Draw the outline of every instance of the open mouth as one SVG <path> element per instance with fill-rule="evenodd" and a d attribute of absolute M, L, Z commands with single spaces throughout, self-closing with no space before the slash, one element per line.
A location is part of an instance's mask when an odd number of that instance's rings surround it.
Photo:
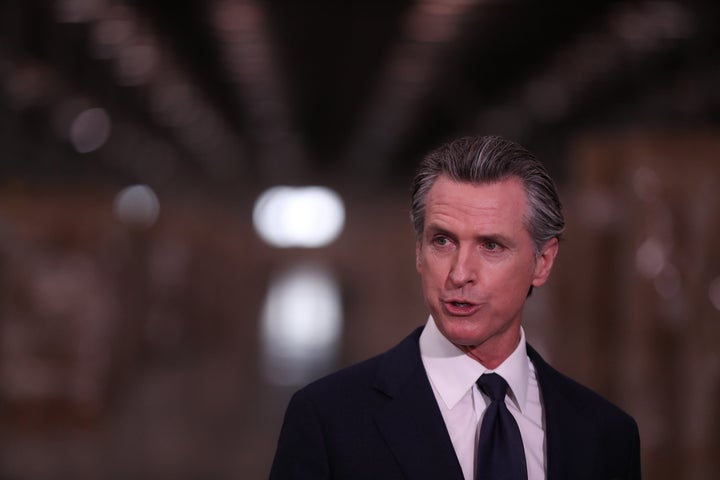
<path fill-rule="evenodd" d="M 460 302 L 452 301 L 454 302 L 450 302 L 450 304 L 456 307 L 461 308 L 466 308 L 472 306 L 472 304 L 470 303 L 464 302 Z"/>
<path fill-rule="evenodd" d="M 446 311 L 451 314 L 456 315 L 468 315 L 473 313 L 477 310 L 478 306 L 477 304 L 460 300 L 450 300 L 445 302 L 444 302 Z"/>

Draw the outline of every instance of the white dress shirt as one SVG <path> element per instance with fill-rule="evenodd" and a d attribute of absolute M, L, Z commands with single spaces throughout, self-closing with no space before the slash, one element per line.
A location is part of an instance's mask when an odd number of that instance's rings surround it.
<path fill-rule="evenodd" d="M 516 420 L 522 437 L 527 464 L 528 480 L 545 480 L 545 428 L 543 411 L 535 369 L 527 354 L 524 332 L 521 328 L 521 339 L 515 351 L 496 369 L 490 370 L 466 354 L 443 336 L 436 326 L 434 319 L 430 317 L 419 341 L 422 360 L 463 472 L 465 480 L 474 480 L 475 460 L 480 427 L 483 414 L 490 401 L 478 388 L 475 382 L 484 373 L 495 372 L 507 381 L 509 388 L 505 401 L 509 410 Z"/>

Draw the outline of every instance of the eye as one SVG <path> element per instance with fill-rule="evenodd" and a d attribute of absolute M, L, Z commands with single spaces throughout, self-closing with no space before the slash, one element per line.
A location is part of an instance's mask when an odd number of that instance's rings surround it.
<path fill-rule="evenodd" d="M 443 247 L 448 246 L 451 242 L 451 240 L 446 236 L 442 235 L 438 235 L 432 238 L 432 244 L 438 247 Z"/>
<path fill-rule="evenodd" d="M 433 240 L 436 245 L 441 246 L 446 245 L 449 241 L 447 238 L 447 237 L 442 236 L 438 236 L 433 239 Z"/>
<path fill-rule="evenodd" d="M 504 248 L 498 242 L 490 240 L 483 242 L 482 246 L 486 251 L 493 252 L 498 252 L 502 250 Z"/>

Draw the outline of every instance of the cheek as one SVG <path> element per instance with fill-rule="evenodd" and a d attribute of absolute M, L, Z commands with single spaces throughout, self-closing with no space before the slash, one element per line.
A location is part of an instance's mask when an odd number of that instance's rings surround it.
<path fill-rule="evenodd" d="M 495 271 L 493 275 L 488 279 L 491 284 L 493 289 L 500 294 L 506 297 L 514 297 L 516 292 L 520 292 L 522 298 L 525 298 L 526 294 L 532 283 L 534 270 L 526 264 L 517 264 L 509 268 Z"/>
<path fill-rule="evenodd" d="M 440 285 L 444 284 L 445 278 L 444 268 L 440 262 L 429 259 L 427 257 L 419 256 L 417 263 L 417 270 L 420 274 L 422 282 L 426 289 L 439 288 Z"/>

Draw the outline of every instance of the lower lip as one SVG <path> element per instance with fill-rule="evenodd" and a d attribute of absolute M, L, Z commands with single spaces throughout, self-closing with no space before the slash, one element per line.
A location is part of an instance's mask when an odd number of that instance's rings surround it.
<path fill-rule="evenodd" d="M 448 314 L 456 316 L 468 316 L 473 314 L 479 310 L 479 305 L 473 304 L 458 304 L 450 302 L 443 302 L 444 308 Z"/>

